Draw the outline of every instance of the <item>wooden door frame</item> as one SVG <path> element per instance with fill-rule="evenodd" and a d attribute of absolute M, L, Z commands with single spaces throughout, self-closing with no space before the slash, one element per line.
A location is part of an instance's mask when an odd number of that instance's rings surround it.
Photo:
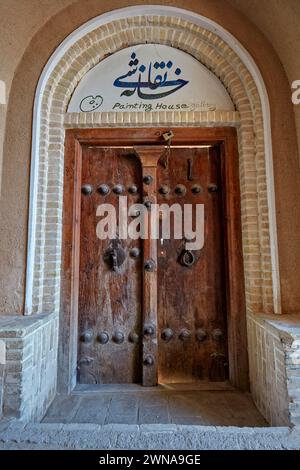
<path fill-rule="evenodd" d="M 162 134 L 171 128 L 152 127 L 154 128 L 118 128 L 74 129 L 66 130 L 65 145 L 62 252 L 60 327 L 58 366 L 58 391 L 68 393 L 76 386 L 78 306 L 79 279 L 80 225 L 82 149 L 83 145 L 96 146 L 109 146 L 164 145 Z M 244 390 L 249 389 L 246 318 L 244 278 L 241 223 L 239 177 L 237 141 L 236 129 L 232 127 L 205 128 L 201 127 L 174 127 L 173 145 L 200 145 L 205 144 L 220 145 L 223 204 L 223 214 L 225 253 L 226 298 L 230 381 L 237 388 Z"/>

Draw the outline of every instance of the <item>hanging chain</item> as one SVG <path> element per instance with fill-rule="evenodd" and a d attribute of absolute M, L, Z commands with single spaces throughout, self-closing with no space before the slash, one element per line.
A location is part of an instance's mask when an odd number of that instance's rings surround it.
<path fill-rule="evenodd" d="M 165 156 L 164 165 L 165 169 L 168 169 L 170 152 L 172 139 L 174 137 L 174 133 L 170 130 L 169 131 L 163 134 L 162 135 L 167 145 L 165 152 Z"/>

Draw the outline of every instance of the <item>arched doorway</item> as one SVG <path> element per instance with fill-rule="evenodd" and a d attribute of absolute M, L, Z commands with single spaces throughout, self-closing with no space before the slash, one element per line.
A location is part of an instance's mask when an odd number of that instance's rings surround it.
<path fill-rule="evenodd" d="M 276 231 L 274 214 L 271 151 L 267 99 L 262 80 L 255 66 L 242 48 L 234 46 L 230 35 L 203 18 L 175 9 L 158 7 L 156 16 L 144 11 L 142 16 L 136 9 L 131 9 L 95 20 L 75 33 L 49 61 L 39 84 L 34 133 L 34 152 L 32 178 L 32 190 L 27 293 L 27 314 L 43 311 L 61 312 L 60 371 L 60 388 L 69 391 L 75 384 L 77 360 L 73 345 L 77 343 L 76 313 L 64 303 L 60 310 L 61 276 L 61 250 L 64 149 L 65 129 L 117 127 L 129 128 L 144 127 L 235 127 L 238 135 L 242 220 L 246 307 L 248 313 L 263 310 L 267 312 L 278 311 L 280 302 L 276 248 Z M 149 113 L 136 111 L 130 113 L 125 110 L 98 112 L 68 112 L 67 108 L 75 89 L 86 74 L 107 56 L 134 44 L 144 44 L 149 42 L 166 45 L 188 53 L 214 73 L 226 88 L 234 105 L 235 110 L 170 111 Z M 49 253 L 53 256 L 54 265 L 50 265 L 44 261 Z M 236 360 L 231 360 L 232 371 L 239 369 L 240 365 Z M 246 339 L 243 334 L 238 341 L 244 348 Z M 37 232 L 41 236 L 38 248 L 36 242 Z M 50 289 L 47 282 L 50 276 L 53 281 Z M 265 206 L 269 210 L 259 210 Z"/>

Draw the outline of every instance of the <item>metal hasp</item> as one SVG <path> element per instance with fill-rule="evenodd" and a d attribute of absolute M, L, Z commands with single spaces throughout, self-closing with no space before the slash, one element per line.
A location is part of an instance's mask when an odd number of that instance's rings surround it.
<path fill-rule="evenodd" d="M 125 250 L 123 248 L 121 244 L 120 240 L 116 239 L 111 241 L 111 243 L 109 247 L 105 252 L 103 257 L 104 261 L 108 264 L 111 269 L 116 272 L 120 266 L 124 263 L 126 256 Z"/>
<path fill-rule="evenodd" d="M 188 181 L 192 181 L 194 180 L 193 175 L 193 160 L 194 159 L 190 158 L 188 160 Z"/>
<path fill-rule="evenodd" d="M 158 379 L 158 340 L 157 333 L 158 329 L 157 304 L 157 240 L 151 238 L 151 234 L 152 230 L 151 225 L 151 210 L 142 212 L 145 222 L 144 226 L 148 228 L 148 236 L 144 239 L 143 252 L 143 323 L 145 326 L 143 338 L 143 371 L 142 382 L 144 386 L 153 386 L 157 385 Z M 139 158 L 142 166 L 143 194 L 143 200 L 146 207 L 151 209 L 151 205 L 157 203 L 157 164 L 164 152 L 164 146 L 140 146 L 134 149 Z"/>

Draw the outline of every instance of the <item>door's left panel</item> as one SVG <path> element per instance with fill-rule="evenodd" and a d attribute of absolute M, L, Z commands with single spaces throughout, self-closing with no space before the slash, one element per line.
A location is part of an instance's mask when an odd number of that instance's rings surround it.
<path fill-rule="evenodd" d="M 124 149 L 91 147 L 83 146 L 81 201 L 79 293 L 78 312 L 78 382 L 83 384 L 126 383 L 137 383 L 141 381 L 141 337 L 142 313 L 141 240 L 122 239 L 119 222 L 119 213 L 120 203 L 125 204 L 127 196 L 128 207 L 134 203 L 140 203 L 141 169 L 137 157 Z M 104 239 L 101 233 L 112 229 L 116 221 L 116 237 Z M 102 226 L 98 225 L 98 234 L 97 225 L 102 219 Z M 105 208 L 102 204 L 109 204 Z M 128 220 L 133 218 L 127 215 Z"/>

